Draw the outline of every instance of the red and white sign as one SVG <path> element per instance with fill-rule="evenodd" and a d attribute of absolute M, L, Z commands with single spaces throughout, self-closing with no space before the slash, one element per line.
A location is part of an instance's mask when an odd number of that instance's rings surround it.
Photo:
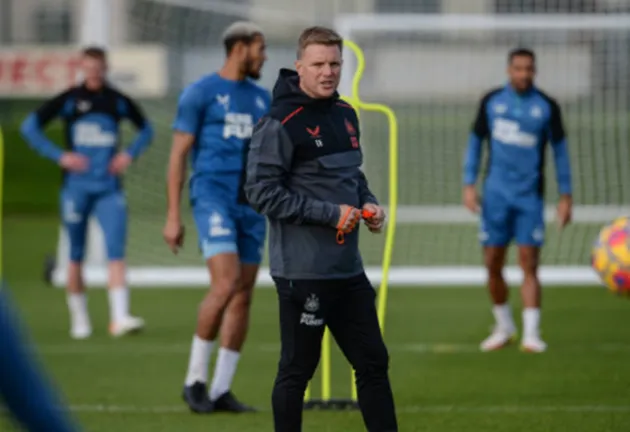
<path fill-rule="evenodd" d="M 79 67 L 79 60 L 76 51 L 66 51 L 0 50 L 0 94 L 4 96 L 36 96 L 58 92 L 76 83 L 78 79 Z"/>
<path fill-rule="evenodd" d="M 78 50 L 73 48 L 45 48 L 16 47 L 9 49 L 0 49 L 0 97 L 48 97 L 58 93 L 79 82 L 80 78 L 80 64 Z M 123 91 L 134 97 L 160 97 L 166 95 L 168 79 L 166 52 L 161 47 L 151 46 L 137 46 L 112 50 L 108 53 L 110 66 L 109 80 Z"/>

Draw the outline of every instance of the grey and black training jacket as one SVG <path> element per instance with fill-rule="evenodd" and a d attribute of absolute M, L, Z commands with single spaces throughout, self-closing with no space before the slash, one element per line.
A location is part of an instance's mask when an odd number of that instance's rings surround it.
<path fill-rule="evenodd" d="M 289 279 L 336 279 L 352 277 L 363 272 L 363 265 L 358 246 L 358 228 L 345 236 L 343 245 L 336 242 L 336 225 L 340 217 L 339 204 L 345 204 L 360 208 L 366 203 L 377 203 L 360 168 L 362 161 L 358 120 L 353 108 L 341 100 L 337 94 L 328 99 L 313 99 L 300 90 L 297 72 L 282 68 L 274 88 L 272 105 L 267 116 L 261 119 L 254 131 L 247 158 L 247 175 L 245 189 L 249 204 L 257 211 L 267 217 L 270 223 L 269 247 L 271 276 Z"/>

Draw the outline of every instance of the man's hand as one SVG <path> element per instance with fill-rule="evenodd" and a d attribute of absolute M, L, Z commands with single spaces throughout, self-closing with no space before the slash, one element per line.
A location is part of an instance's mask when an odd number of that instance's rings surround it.
<path fill-rule="evenodd" d="M 557 220 L 560 230 L 570 223 L 572 216 L 572 197 L 569 195 L 562 195 L 559 201 L 557 209 Z"/>
<path fill-rule="evenodd" d="M 361 218 L 361 212 L 357 209 L 351 206 L 343 204 L 339 206 L 340 210 L 340 217 L 337 223 L 336 227 L 338 231 L 345 233 L 349 233 L 354 230 L 358 222 Z"/>
<path fill-rule="evenodd" d="M 474 185 L 466 185 L 463 190 L 463 203 L 467 209 L 474 213 L 479 213 L 479 202 L 478 198 L 477 191 Z"/>
<path fill-rule="evenodd" d="M 372 216 L 368 218 L 364 218 L 364 223 L 372 233 L 380 233 L 384 225 L 385 217 L 386 216 L 383 208 L 375 204 L 368 203 L 363 206 L 363 211 L 366 211 L 372 214 Z"/>
<path fill-rule="evenodd" d="M 84 172 L 88 169 L 89 165 L 89 161 L 87 157 L 78 153 L 70 152 L 65 152 L 61 157 L 59 161 L 59 165 L 66 170 L 73 172 Z"/>
<path fill-rule="evenodd" d="M 116 155 L 111 161 L 109 165 L 109 172 L 115 175 L 123 174 L 132 162 L 132 158 L 129 154 L 125 152 L 121 152 Z"/>
<path fill-rule="evenodd" d="M 173 253 L 177 254 L 179 249 L 183 246 L 184 240 L 184 236 L 185 232 L 184 227 L 179 219 L 173 218 L 168 218 L 163 231 L 163 236 L 165 241 Z"/>

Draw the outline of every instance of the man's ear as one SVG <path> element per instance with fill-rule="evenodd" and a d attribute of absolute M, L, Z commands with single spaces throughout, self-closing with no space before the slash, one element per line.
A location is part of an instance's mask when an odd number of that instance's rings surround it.
<path fill-rule="evenodd" d="M 247 47 L 243 42 L 239 41 L 233 46 L 231 56 L 232 56 L 239 60 L 243 60 L 246 55 L 247 49 Z"/>
<path fill-rule="evenodd" d="M 303 64 L 301 60 L 296 60 L 294 64 L 295 66 L 295 68 L 299 76 L 300 75 L 301 77 L 301 73 L 303 66 Z"/>

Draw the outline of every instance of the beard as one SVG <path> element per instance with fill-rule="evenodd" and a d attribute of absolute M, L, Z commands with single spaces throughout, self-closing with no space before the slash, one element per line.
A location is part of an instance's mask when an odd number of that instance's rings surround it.
<path fill-rule="evenodd" d="M 262 69 L 260 67 L 256 67 L 255 63 L 252 59 L 248 57 L 245 62 L 243 66 L 243 68 L 247 77 L 252 79 L 257 80 L 261 77 L 260 69 Z"/>

